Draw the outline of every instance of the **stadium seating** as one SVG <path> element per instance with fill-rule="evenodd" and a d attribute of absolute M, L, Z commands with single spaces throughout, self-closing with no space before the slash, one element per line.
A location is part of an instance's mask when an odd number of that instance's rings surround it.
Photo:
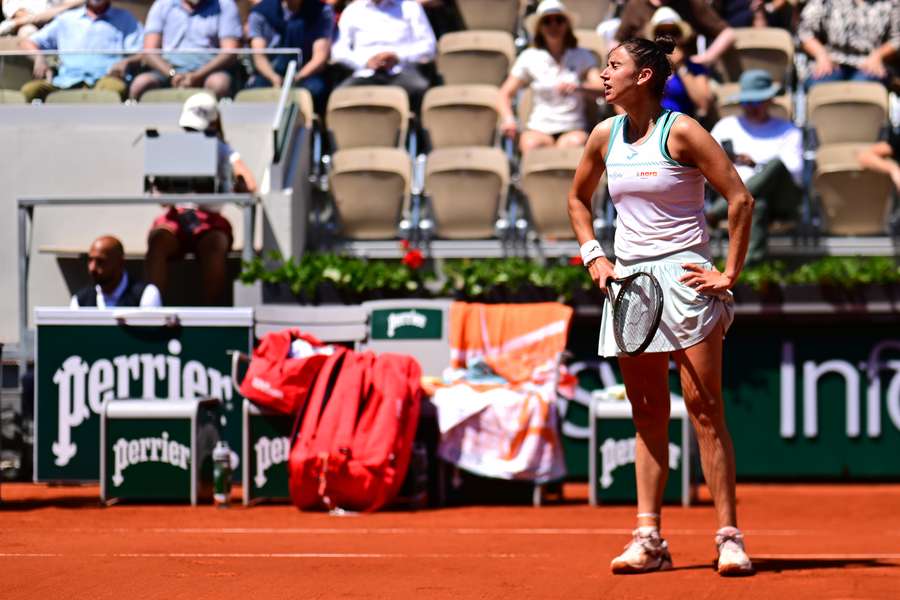
<path fill-rule="evenodd" d="M 830 82 L 817 84 L 811 88 L 807 100 L 807 114 L 809 126 L 815 130 L 819 145 L 839 143 L 853 143 L 876 142 L 887 123 L 888 93 L 882 84 L 874 82 Z"/>
<path fill-rule="evenodd" d="M 790 33 L 781 28 L 768 28 L 749 27 L 734 29 L 736 38 L 733 49 L 724 55 L 718 66 L 725 82 L 737 82 L 742 72 L 752 69 L 764 69 L 771 74 L 773 81 L 786 85 L 790 83 L 794 60 L 794 45 Z"/>
<path fill-rule="evenodd" d="M 579 29 L 574 31 L 579 47 L 590 50 L 597 60 L 597 65 L 601 70 L 605 68 L 607 60 L 607 52 L 606 44 L 602 36 L 593 30 Z"/>
<path fill-rule="evenodd" d="M 196 93 L 205 91 L 204 88 L 163 88 L 161 89 L 151 89 L 144 93 L 140 98 L 140 102 L 145 103 L 182 103 L 188 98 Z"/>
<path fill-rule="evenodd" d="M 436 237 L 451 239 L 480 239 L 493 237 L 498 216 L 506 201 L 509 181 L 509 166 L 507 157 L 500 148 L 476 147 L 437 149 L 428 155 L 425 173 L 425 190 L 430 198 L 435 224 Z"/>
<path fill-rule="evenodd" d="M 80 88 L 82 89 L 65 89 L 52 92 L 45 98 L 45 103 L 50 104 L 72 104 L 76 103 L 83 104 L 116 104 L 121 102 L 121 97 L 117 93 L 110 90 Z"/>
<path fill-rule="evenodd" d="M 614 0 L 565 0 L 565 5 L 567 9 L 577 16 L 577 27 L 584 29 L 593 30 L 602 22 L 609 18 L 613 15 L 615 4 Z"/>
<path fill-rule="evenodd" d="M 496 107 L 498 90 L 495 86 L 481 85 L 458 85 L 433 87 L 425 95 L 422 108 L 422 122 L 428 133 L 431 147 L 435 149 L 453 146 L 491 146 L 495 142 L 497 126 L 497 111 Z"/>
<path fill-rule="evenodd" d="M 824 232 L 835 235 L 876 235 L 885 233 L 891 204 L 892 183 L 888 175 L 865 170 L 859 165 L 858 154 L 867 144 L 840 143 L 823 146 L 818 149 L 816 159 L 816 172 L 814 178 L 814 188 L 820 199 Z"/>
<path fill-rule="evenodd" d="M 515 59 L 515 44 L 511 34 L 503 31 L 463 31 L 444 34 L 438 42 L 436 63 L 438 71 L 445 84 L 486 84 L 498 86 L 505 80 Z"/>
<path fill-rule="evenodd" d="M 403 150 L 396 148 L 376 148 L 370 147 L 339 150 L 332 155 L 330 179 L 341 235 L 350 239 L 392 239 L 397 237 L 397 228 L 403 211 L 408 205 L 411 176 L 411 162 L 408 154 Z"/>
<path fill-rule="evenodd" d="M 234 101 L 238 103 L 247 102 L 255 102 L 276 103 L 280 100 L 281 88 L 252 88 L 241 90 L 235 95 Z M 294 88 L 288 99 L 296 103 L 306 125 L 310 124 L 316 120 L 312 97 L 309 91 L 303 88 Z"/>
<path fill-rule="evenodd" d="M 569 220 L 566 200 L 574 174 L 583 152 L 583 148 L 567 148 L 545 147 L 531 150 L 524 154 L 521 166 L 521 187 L 526 196 L 532 225 L 535 231 L 543 238 L 568 239 L 575 237 Z"/>
<path fill-rule="evenodd" d="M 405 142 L 410 112 L 408 96 L 403 88 L 396 86 L 353 86 L 335 89 L 331 94 L 327 105 L 326 122 L 337 149 L 347 149 L 365 147 L 397 147 Z"/>
<path fill-rule="evenodd" d="M 0 104 L 25 104 L 25 96 L 19 90 L 0 89 Z"/>
<path fill-rule="evenodd" d="M 456 4 L 463 19 L 466 28 L 470 30 L 496 30 L 514 33 L 518 24 L 519 12 L 519 0 L 456 0 Z"/>
<path fill-rule="evenodd" d="M 717 101 L 718 118 L 741 113 L 740 103 L 735 99 L 740 89 L 739 83 L 724 83 L 718 85 L 715 89 L 715 93 Z M 770 110 L 772 115 L 787 120 L 793 120 L 793 112 L 792 99 L 789 94 L 781 94 L 773 98 L 773 104 Z"/>

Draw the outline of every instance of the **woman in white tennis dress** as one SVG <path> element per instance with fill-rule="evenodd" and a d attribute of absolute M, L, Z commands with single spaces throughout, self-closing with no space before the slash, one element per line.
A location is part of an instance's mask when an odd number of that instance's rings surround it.
<path fill-rule="evenodd" d="M 736 283 L 746 256 L 753 201 L 723 150 L 694 119 L 662 108 L 660 102 L 666 80 L 671 74 L 672 38 L 662 37 L 655 42 L 634 38 L 612 50 L 603 74 L 606 101 L 624 109 L 626 114 L 604 121 L 592 131 L 575 176 L 568 203 L 572 226 L 581 245 L 582 258 L 597 286 L 604 290 L 608 279 L 642 271 L 654 274 L 663 290 L 664 308 L 659 328 L 646 352 L 635 357 L 620 354 L 613 339 L 610 303 L 606 302 L 600 334 L 599 353 L 618 357 L 637 432 L 635 461 L 638 502 L 637 528 L 624 553 L 611 561 L 613 573 L 636 573 L 672 568 L 667 543 L 660 534 L 660 513 L 668 469 L 668 425 L 670 410 L 668 371 L 670 357 L 679 366 L 683 396 L 699 441 L 704 475 L 716 507 L 718 526 L 715 537 L 717 571 L 722 575 L 749 574 L 753 571 L 736 518 L 734 452 L 725 421 L 721 390 L 723 337 L 733 318 L 730 288 Z M 704 178 L 729 201 L 729 249 L 724 272 L 719 272 L 711 261 L 704 215 Z M 615 240 L 616 265 L 605 256 L 592 231 L 591 198 L 605 169 L 618 216 Z"/>

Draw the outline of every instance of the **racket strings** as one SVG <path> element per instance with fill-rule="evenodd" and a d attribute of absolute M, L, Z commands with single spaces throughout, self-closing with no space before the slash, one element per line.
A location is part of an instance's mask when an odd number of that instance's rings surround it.
<path fill-rule="evenodd" d="M 619 292 L 614 319 L 614 328 L 621 350 L 625 352 L 634 352 L 647 344 L 655 333 L 658 320 L 658 313 L 661 309 L 659 289 L 650 276 L 639 276 L 627 282 Z"/>

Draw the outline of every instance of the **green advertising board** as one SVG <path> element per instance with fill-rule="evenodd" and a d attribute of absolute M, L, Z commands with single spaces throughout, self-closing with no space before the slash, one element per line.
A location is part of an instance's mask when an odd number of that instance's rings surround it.
<path fill-rule="evenodd" d="M 428 340 L 442 339 L 443 333 L 443 310 L 413 307 L 401 307 L 392 309 L 376 309 L 371 311 L 370 338 L 377 340 L 415 340 L 419 339 Z"/>
<path fill-rule="evenodd" d="M 251 351 L 253 318 L 252 309 L 204 309 L 178 308 L 159 310 L 78 309 L 74 310 L 37 308 L 35 312 L 36 327 L 34 480 L 49 482 L 97 482 L 100 477 L 100 416 L 105 402 L 117 399 L 174 400 L 214 397 L 222 400 L 221 425 L 224 437 L 234 451 L 240 448 L 242 424 L 240 398 L 231 381 L 228 350 Z"/>
<path fill-rule="evenodd" d="M 292 416 L 261 409 L 245 398 L 243 402 L 244 423 L 243 454 L 246 458 L 243 465 L 242 474 L 243 500 L 244 505 L 265 500 L 284 501 L 289 499 L 288 464 L 294 420 Z"/>

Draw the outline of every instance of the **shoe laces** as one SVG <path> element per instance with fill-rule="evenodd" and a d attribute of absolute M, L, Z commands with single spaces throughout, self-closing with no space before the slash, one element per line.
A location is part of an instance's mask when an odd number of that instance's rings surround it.
<path fill-rule="evenodd" d="M 624 546 L 626 550 L 636 545 L 642 548 L 649 556 L 657 556 L 667 549 L 667 542 L 659 535 L 658 531 L 653 531 L 645 535 L 637 529 L 633 531 L 633 540 Z"/>
<path fill-rule="evenodd" d="M 720 529 L 716 534 L 716 544 L 719 554 L 727 544 L 732 544 L 738 548 L 742 552 L 744 552 L 744 537 L 742 533 L 739 529 L 732 527 Z"/>

